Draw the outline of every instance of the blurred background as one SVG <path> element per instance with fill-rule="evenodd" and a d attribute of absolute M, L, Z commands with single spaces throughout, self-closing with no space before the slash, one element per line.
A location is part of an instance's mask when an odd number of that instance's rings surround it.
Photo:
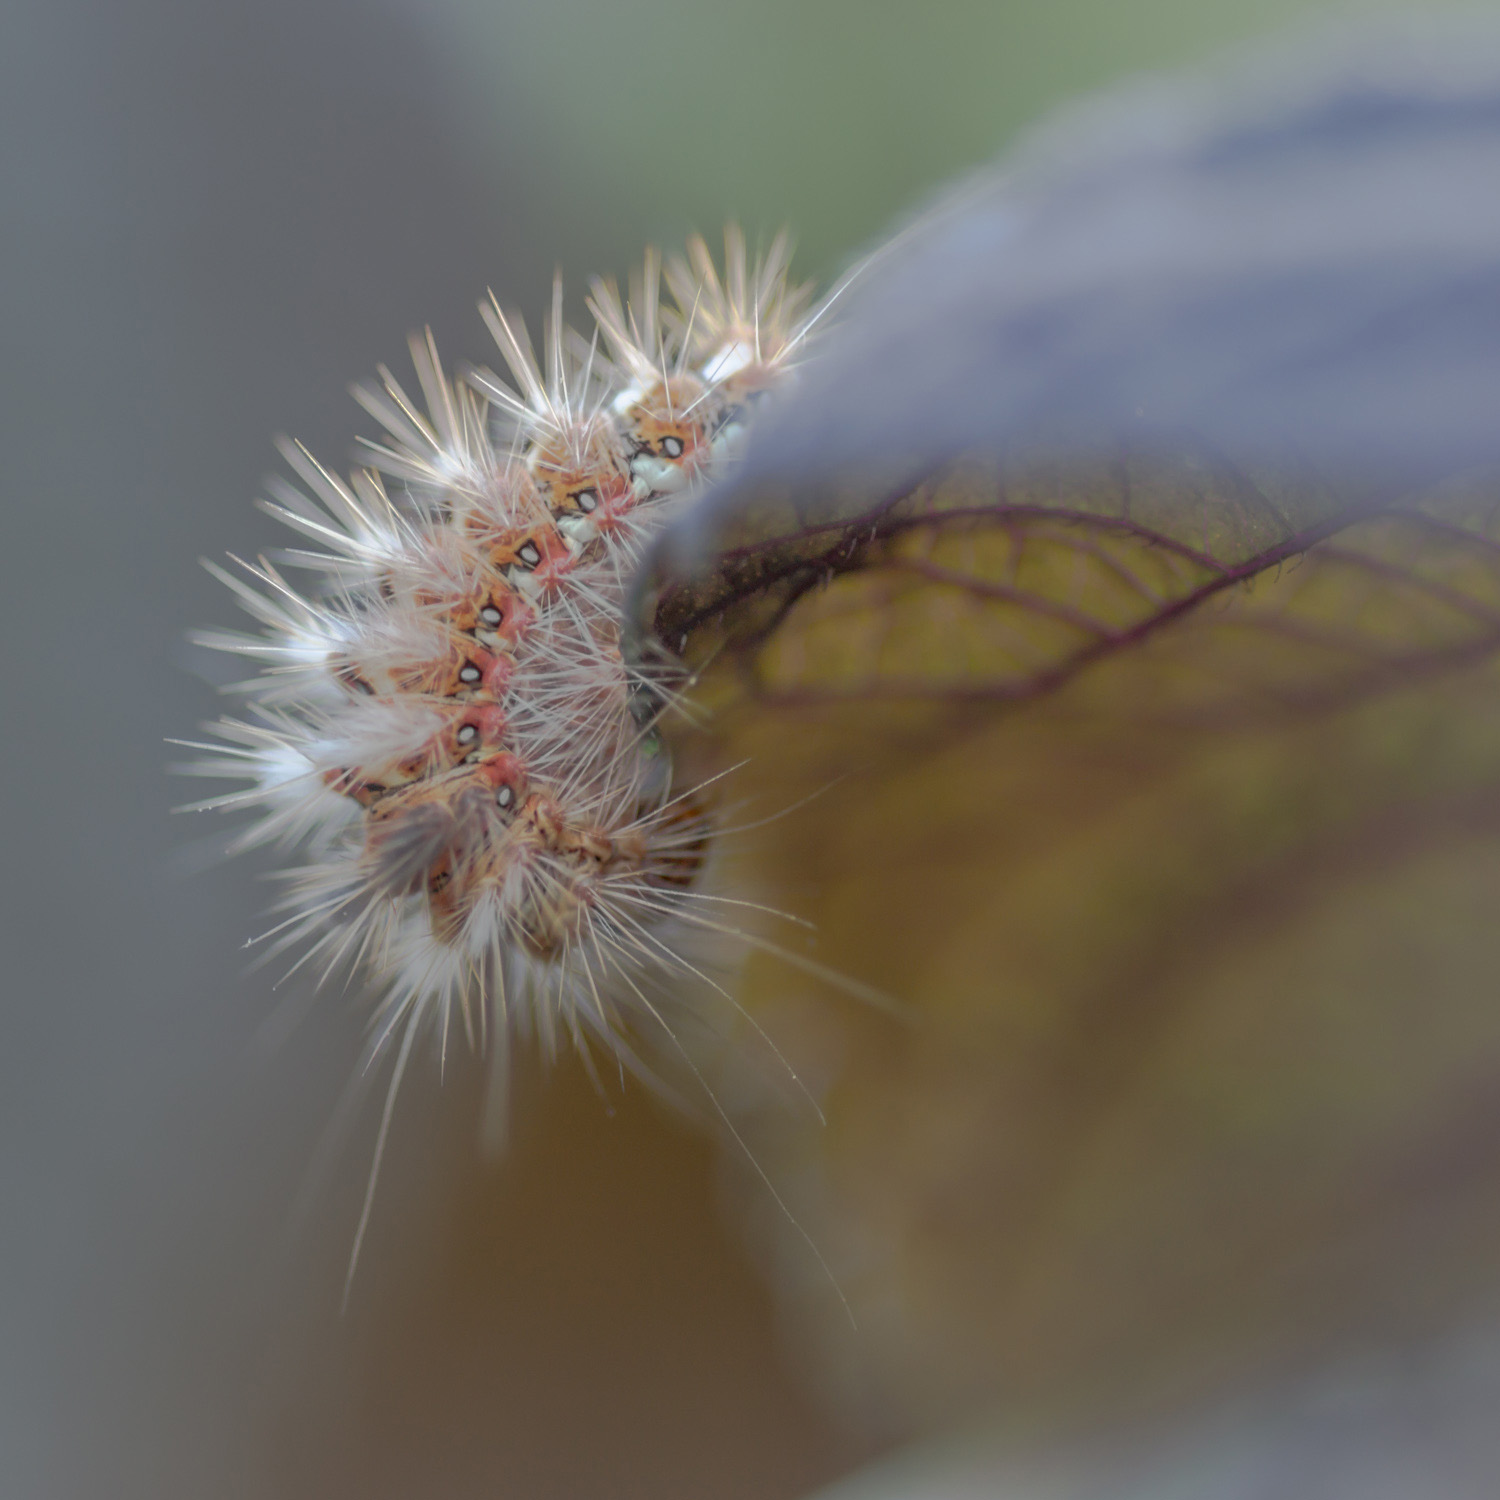
<path fill-rule="evenodd" d="M 957 173 L 986 160 L 1058 101 L 1264 33 L 1310 9 L 1299 0 L 765 1 L 759 4 L 321 0 L 12 0 L 0 25 L 0 156 L 5 520 L 5 969 L 0 1045 L 0 1488 L 18 1497 L 646 1496 L 791 1497 L 849 1472 L 901 1435 L 827 1405 L 785 1336 L 771 1296 L 726 1221 L 714 1148 L 633 1088 L 601 1102 L 575 1066 L 520 1066 L 510 1154 L 496 1163 L 479 1155 L 480 1066 L 414 1068 L 401 1098 L 375 1214 L 347 1314 L 339 1297 L 375 1127 L 368 1100 L 339 1146 L 327 1134 L 362 1048 L 359 995 L 321 995 L 293 1028 L 266 972 L 246 973 L 241 947 L 267 898 L 263 863 L 216 864 L 207 820 L 167 815 L 193 792 L 169 781 L 165 740 L 219 711 L 212 691 L 190 675 L 184 632 L 235 614 L 195 559 L 277 545 L 277 527 L 251 507 L 284 430 L 336 465 L 360 428 L 346 389 L 428 322 L 451 358 L 488 358 L 474 303 L 488 285 L 535 315 L 553 271 L 624 273 L 642 247 L 739 216 L 751 230 L 795 227 L 803 271 L 826 279 Z"/>

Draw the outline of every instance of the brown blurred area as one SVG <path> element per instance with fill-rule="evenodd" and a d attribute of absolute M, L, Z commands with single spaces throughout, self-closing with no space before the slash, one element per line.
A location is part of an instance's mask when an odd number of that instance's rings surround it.
<path fill-rule="evenodd" d="M 852 1463 L 869 1445 L 835 1431 L 788 1379 L 768 1297 L 727 1241 L 718 1213 L 713 1153 L 630 1088 L 609 1109 L 574 1062 L 522 1092 L 523 1132 L 500 1164 L 479 1160 L 473 1143 L 478 1087 L 420 1081 L 402 1105 L 400 1130 L 381 1189 L 370 1263 L 358 1270 L 346 1315 L 335 1315 L 347 1246 L 324 1225 L 314 1248 L 318 1272 L 294 1307 L 272 1306 L 273 1339 L 258 1352 L 255 1386 L 264 1403 L 261 1460 L 276 1494 L 699 1494 L 746 1496 L 795 1492 Z M 357 1176 L 362 1163 L 345 1160 L 339 1170 Z"/>

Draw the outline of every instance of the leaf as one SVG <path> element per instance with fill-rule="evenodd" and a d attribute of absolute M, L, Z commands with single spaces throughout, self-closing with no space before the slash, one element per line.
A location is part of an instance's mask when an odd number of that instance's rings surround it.
<path fill-rule="evenodd" d="M 842 998 L 765 954 L 750 963 L 740 998 L 823 1102 L 827 1128 L 754 1094 L 751 1031 L 713 1058 L 756 1151 L 831 1264 L 861 1328 L 852 1336 L 813 1261 L 771 1207 L 759 1214 L 808 1344 L 842 1398 L 920 1429 L 997 1400 L 1012 1422 L 1076 1432 L 1111 1412 L 1172 1407 L 1235 1380 L 1464 1319 L 1497 1291 L 1492 1233 L 1500 1226 L 1500 923 L 1500 483 L 1475 460 L 1495 456 L 1500 350 L 1491 297 L 1463 268 L 1500 265 L 1500 221 L 1473 207 L 1456 165 L 1500 156 L 1500 65 L 1428 67 L 1337 68 L 1270 115 L 1225 104 L 1185 137 L 1132 154 L 1104 118 L 1091 121 L 1095 165 L 976 191 L 897 267 L 735 482 L 657 554 L 641 588 L 636 628 L 693 660 L 707 727 L 675 727 L 679 761 L 733 771 L 734 796 L 775 819 L 725 841 L 742 888 L 817 924 L 817 961 L 900 997 L 916 1014 L 909 1026 Z M 1059 269 L 1033 323 L 1052 227 L 1108 223 L 1147 168 L 1169 229 L 1117 263 L 1110 305 Z M 1290 290 L 1318 246 L 1316 285 L 1364 288 L 1312 317 Z M 1126 431 L 1140 383 L 1180 393 L 1169 422 Z M 1443 397 L 1479 371 L 1485 381 L 1456 412 Z M 1215 381 L 1204 382 L 1205 327 L 1218 331 Z"/>
<path fill-rule="evenodd" d="M 744 512 L 749 494 L 772 486 L 885 481 L 972 450 L 1005 451 L 1047 443 L 1064 452 L 1119 438 L 1172 450 L 1183 436 L 1248 458 L 1286 455 L 1395 488 L 1500 458 L 1493 397 L 1500 368 L 1500 283 L 1494 273 L 1500 226 L 1500 136 L 1496 118 L 1497 31 L 1494 22 L 1405 18 L 1377 28 L 1337 27 L 1174 80 L 1154 79 L 1060 117 L 998 166 L 964 183 L 894 238 L 847 293 L 848 318 L 806 367 L 799 397 L 769 411 L 741 476 L 687 527 L 678 545 L 709 541 L 718 517 Z"/>

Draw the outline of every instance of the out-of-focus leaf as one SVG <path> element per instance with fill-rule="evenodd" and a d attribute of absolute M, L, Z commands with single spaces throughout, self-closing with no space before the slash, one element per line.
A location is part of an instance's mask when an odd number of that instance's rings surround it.
<path fill-rule="evenodd" d="M 802 490 L 831 476 L 890 479 L 981 446 L 994 452 L 1049 441 L 1070 449 L 1108 437 L 1174 450 L 1183 434 L 1247 457 L 1296 451 L 1320 465 L 1401 482 L 1500 459 L 1493 396 L 1500 373 L 1500 193 L 1500 34 L 1493 24 L 1410 25 L 1369 32 L 1340 30 L 1184 80 L 1158 80 L 1062 117 L 998 168 L 967 183 L 897 237 L 847 295 L 848 319 L 808 367 L 798 396 L 767 415 L 742 475 L 678 533 L 678 556 L 771 484 Z"/>
<path fill-rule="evenodd" d="M 789 1143 L 800 1216 L 829 1245 L 865 1331 L 848 1349 L 852 1367 L 889 1362 L 875 1379 L 928 1418 L 989 1388 L 1053 1408 L 1107 1390 L 1134 1397 L 1356 1329 L 1418 1278 L 1417 1300 L 1447 1302 L 1489 1271 L 1455 1214 L 1500 1214 L 1500 1009 L 1493 997 L 1500 933 L 1490 916 L 1500 884 L 1500 542 L 1490 518 L 1500 491 L 1308 518 L 1301 529 L 1237 512 L 1237 479 L 1206 546 L 1083 509 L 1094 491 L 1055 476 L 1069 508 L 1035 505 L 890 529 L 854 568 L 806 592 L 765 631 L 752 595 L 702 683 L 738 781 L 762 810 L 823 794 L 751 837 L 752 882 L 820 928 L 819 959 L 912 1002 L 920 1017 L 909 1030 L 793 980 L 771 960 L 752 967 L 746 1001 L 805 1073 L 830 1078 L 830 1126 Z M 1413 1263 L 1406 1234 L 1451 1238 L 1457 1266 Z"/>
<path fill-rule="evenodd" d="M 737 766 L 731 785 L 776 820 L 734 839 L 743 886 L 818 925 L 817 960 L 909 1002 L 910 1025 L 843 999 L 765 954 L 749 965 L 744 1004 L 824 1099 L 826 1128 L 777 1105 L 739 1109 L 750 1139 L 834 1270 L 861 1326 L 853 1335 L 806 1248 L 768 1208 L 764 1224 L 827 1377 L 851 1398 L 924 1428 L 992 1403 L 1018 1426 L 1076 1431 L 1104 1412 L 1159 1410 L 1244 1378 L 1464 1319 L 1500 1291 L 1500 484 L 1475 464 L 1500 454 L 1500 197 L 1478 185 L 1500 182 L 1500 52 L 1340 66 L 1191 121 L 1180 107 L 1095 117 L 1054 163 L 977 191 L 903 251 L 737 480 L 660 552 L 642 590 L 641 624 L 696 662 L 709 728 L 678 731 L 683 760 Z"/>
<path fill-rule="evenodd" d="M 1236 1400 L 1191 1415 L 1185 1424 L 1111 1435 L 1067 1452 L 1016 1454 L 981 1438 L 920 1449 L 820 1493 L 819 1500 L 1161 1500 L 1287 1500 L 1370 1500 L 1414 1496 L 1444 1500 L 1492 1500 L 1500 1447 L 1493 1416 L 1500 1393 L 1500 1370 L 1493 1327 L 1394 1357 L 1366 1356 L 1292 1382 L 1269 1397 Z"/>

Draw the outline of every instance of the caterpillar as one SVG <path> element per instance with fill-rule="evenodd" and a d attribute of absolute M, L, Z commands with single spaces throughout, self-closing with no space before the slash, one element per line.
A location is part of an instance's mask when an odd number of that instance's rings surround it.
<path fill-rule="evenodd" d="M 686 668 L 664 647 L 640 663 L 622 653 L 622 611 L 631 579 L 652 539 L 736 458 L 759 403 L 788 380 L 832 300 L 791 279 L 788 235 L 752 260 L 738 227 L 728 227 L 722 269 L 701 237 L 667 260 L 649 251 L 624 296 L 613 281 L 591 281 L 589 338 L 565 323 L 559 274 L 539 358 L 523 321 L 492 296 L 480 308 L 505 367 L 446 373 L 430 330 L 410 342 L 420 401 L 385 367 L 354 395 L 379 428 L 344 479 L 294 443 L 280 447 L 300 485 L 277 479 L 262 506 L 298 535 L 296 547 L 227 569 L 208 562 L 260 629 L 198 631 L 198 644 L 245 659 L 256 672 L 232 687 L 245 707 L 213 724 L 187 772 L 241 783 L 192 807 L 250 814 L 230 850 L 275 845 L 298 853 L 262 948 L 316 974 L 363 973 L 375 990 L 372 1053 L 398 1044 L 376 1166 L 396 1089 L 417 1036 L 435 1030 L 445 1053 L 453 1028 L 504 1058 L 511 1036 L 535 1037 L 549 1055 L 569 1043 L 588 1058 L 595 1046 L 642 1072 L 636 1027 L 645 1019 L 665 1027 L 663 996 L 686 981 L 722 989 L 692 955 L 695 937 L 723 930 L 702 877 L 716 834 L 713 786 L 678 786 L 656 721 L 686 688 Z"/>

